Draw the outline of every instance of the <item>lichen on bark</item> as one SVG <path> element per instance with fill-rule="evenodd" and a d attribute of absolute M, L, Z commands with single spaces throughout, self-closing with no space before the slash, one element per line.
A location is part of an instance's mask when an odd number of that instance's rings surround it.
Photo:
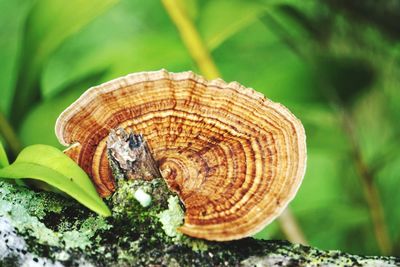
<path fill-rule="evenodd" d="M 400 266 L 400 259 L 392 257 L 364 257 L 351 255 L 337 251 L 323 251 L 305 246 L 291 244 L 286 241 L 268 241 L 249 238 L 227 242 L 214 242 L 191 238 L 180 233 L 176 228 L 183 223 L 184 208 L 177 195 L 169 189 L 165 181 L 160 176 L 153 179 L 128 179 L 152 167 L 145 164 L 140 166 L 140 171 L 129 172 L 114 158 L 116 154 L 109 151 L 110 163 L 116 182 L 116 192 L 105 200 L 112 211 L 112 216 L 107 218 L 100 217 L 71 199 L 67 199 L 52 192 L 36 191 L 0 180 L 0 237 L 5 245 L 0 245 L 0 266 L 148 266 L 152 265 L 163 266 L 340 266 Z M 121 145 L 126 148 L 136 148 L 141 146 L 125 146 Z M 123 136 L 128 142 L 131 137 Z M 159 175 L 153 169 L 153 175 Z M 123 166 L 134 166 L 130 163 Z"/>
<path fill-rule="evenodd" d="M 63 198 L 51 192 L 36 192 L 29 189 L 0 181 L 1 194 L 0 202 L 10 207 L 0 217 L 8 220 L 14 228 L 14 236 L 22 239 L 25 243 L 25 247 L 17 247 L 20 251 L 4 248 L 8 252 L 7 256 L 0 258 L 3 266 L 21 266 L 21 260 L 27 260 L 36 264 L 45 260 L 48 267 L 50 262 L 55 266 L 70 266 L 75 264 L 90 266 L 146 266 L 150 265 L 183 266 L 255 266 L 330 266 L 334 265 L 351 266 L 375 266 L 398 266 L 400 262 L 399 258 L 387 257 L 359 257 L 336 251 L 323 251 L 300 245 L 293 245 L 285 241 L 265 241 L 249 238 L 241 240 L 221 243 L 198 240 L 183 236 L 179 239 L 168 236 L 164 231 L 159 219 L 160 213 L 168 209 L 168 198 L 155 198 L 149 207 L 145 208 L 132 196 L 135 189 L 146 187 L 153 192 L 159 193 L 164 186 L 157 181 L 124 181 L 118 194 L 106 201 L 113 205 L 113 217 L 105 219 L 94 214 L 72 200 Z M 57 245 L 50 240 L 43 240 L 37 236 L 43 230 L 52 232 L 57 238 Z M 10 210 L 23 210 L 22 217 L 16 218 Z M 5 228 L 0 226 L 1 236 L 4 240 Z M 36 226 L 40 231 L 29 231 Z M 31 201 L 19 201 L 26 198 Z M 121 205 L 127 208 L 125 213 Z M 30 255 L 27 259 L 23 253 Z M 124 202 L 118 201 L 123 197 Z"/>

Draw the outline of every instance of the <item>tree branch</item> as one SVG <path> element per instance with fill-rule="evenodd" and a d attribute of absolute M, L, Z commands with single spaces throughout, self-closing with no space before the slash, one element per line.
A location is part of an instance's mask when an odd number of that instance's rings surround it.
<path fill-rule="evenodd" d="M 128 179 L 133 178 L 127 170 L 131 167 L 142 171 L 140 160 L 149 159 L 151 155 L 142 155 L 150 152 L 143 147 L 143 142 L 137 142 L 131 147 L 131 135 L 122 134 L 117 138 L 112 132 L 109 141 L 109 161 L 117 181 L 116 192 L 106 200 L 112 211 L 112 217 L 103 218 L 95 215 L 71 199 L 65 199 L 51 192 L 35 192 L 27 188 L 0 181 L 0 253 L 0 263 L 7 266 L 53 265 L 58 266 L 224 266 L 399 266 L 400 259 L 393 257 L 372 257 L 356 256 L 338 251 L 324 251 L 301 245 L 293 245 L 286 241 L 269 241 L 250 238 L 227 242 L 215 242 L 192 238 L 180 233 L 177 228 L 183 221 L 183 211 L 175 194 L 171 192 L 162 178 L 155 178 L 148 181 L 141 179 Z"/>

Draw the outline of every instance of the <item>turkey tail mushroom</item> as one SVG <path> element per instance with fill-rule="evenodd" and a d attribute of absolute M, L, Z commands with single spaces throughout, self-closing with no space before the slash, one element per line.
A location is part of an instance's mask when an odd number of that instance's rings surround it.
<path fill-rule="evenodd" d="M 134 73 L 91 88 L 61 114 L 56 123 L 56 134 L 60 142 L 65 146 L 73 145 L 66 152 L 89 174 L 99 193 L 103 197 L 110 195 L 115 189 L 115 182 L 111 173 L 107 157 L 107 139 L 111 130 L 120 128 L 137 133 L 143 136 L 168 186 L 179 195 L 186 208 L 184 225 L 178 229 L 189 236 L 220 241 L 239 239 L 256 233 L 278 216 L 295 196 L 304 176 L 306 164 L 306 152 L 305 133 L 302 124 L 287 108 L 266 98 L 261 94 L 250 88 L 246 88 L 235 82 L 227 83 L 219 79 L 209 81 L 191 72 L 173 73 L 162 71 Z"/>

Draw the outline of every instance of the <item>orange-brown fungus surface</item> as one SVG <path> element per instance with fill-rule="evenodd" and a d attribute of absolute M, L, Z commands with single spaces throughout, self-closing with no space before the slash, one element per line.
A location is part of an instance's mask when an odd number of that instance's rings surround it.
<path fill-rule="evenodd" d="M 252 89 L 246 88 L 235 82 L 227 83 L 219 79 L 208 81 L 191 72 L 173 73 L 163 70 L 152 72 L 145 72 L 129 75 L 91 88 L 61 114 L 56 125 L 56 133 L 60 143 L 72 147 L 65 152 L 88 173 L 101 196 L 109 196 L 115 189 L 115 183 L 108 164 L 106 141 L 111 129 L 120 127 L 143 135 L 168 185 L 178 193 L 186 208 L 185 221 L 180 231 L 190 236 L 212 240 L 234 240 L 254 234 L 279 215 L 293 198 L 299 188 L 305 172 L 306 154 L 305 133 L 301 123 L 286 107 L 271 101 Z"/>

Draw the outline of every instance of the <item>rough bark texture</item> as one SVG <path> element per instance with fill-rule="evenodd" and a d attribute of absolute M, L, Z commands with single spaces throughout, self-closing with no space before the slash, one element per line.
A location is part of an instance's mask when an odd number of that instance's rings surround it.
<path fill-rule="evenodd" d="M 323 251 L 310 247 L 291 244 L 285 241 L 266 241 L 249 238 L 237 241 L 220 243 L 210 242 L 188 238 L 179 234 L 168 236 L 165 229 L 169 229 L 159 219 L 163 211 L 170 211 L 172 216 L 180 213 L 173 210 L 174 201 L 168 201 L 171 196 L 160 179 L 152 182 L 128 182 L 119 184 L 120 189 L 108 202 L 113 208 L 114 217 L 105 219 L 95 215 L 72 200 L 67 200 L 52 193 L 34 191 L 0 181 L 0 266 L 83 266 L 147 266 L 152 265 L 179 266 L 334 266 L 400 266 L 400 259 L 392 257 L 368 257 L 356 256 L 337 251 Z M 144 209 L 132 194 L 138 188 L 154 194 L 151 206 Z"/>
<path fill-rule="evenodd" d="M 109 155 L 109 161 L 112 161 L 113 165 L 117 164 L 127 179 L 139 179 L 150 180 L 154 178 L 160 178 L 161 174 L 150 152 L 147 144 L 142 135 L 138 134 L 128 133 L 123 129 L 117 129 L 116 131 L 112 130 L 108 137 L 107 144 Z"/>
<path fill-rule="evenodd" d="M 138 163 L 138 159 L 152 159 L 151 155 L 143 155 L 143 141 L 126 135 L 121 139 L 110 137 L 111 141 L 118 146 L 109 145 L 110 164 L 116 179 L 117 189 L 113 196 L 105 200 L 112 210 L 113 216 L 109 218 L 99 217 L 70 199 L 66 199 L 51 192 L 37 192 L 31 189 L 0 181 L 0 266 L 400 266 L 400 259 L 392 257 L 372 257 L 356 256 L 338 251 L 324 251 L 306 246 L 290 244 L 286 241 L 269 241 L 250 238 L 229 242 L 211 242 L 187 237 L 176 230 L 183 222 L 184 209 L 176 195 L 169 190 L 164 180 L 160 176 L 150 180 L 134 179 L 125 179 L 144 172 L 152 173 L 153 177 L 159 175 L 151 165 Z M 134 141 L 134 145 L 125 146 L 121 140 L 130 143 Z M 134 156 L 123 149 L 136 150 Z M 128 157 L 130 161 L 124 162 Z"/>

